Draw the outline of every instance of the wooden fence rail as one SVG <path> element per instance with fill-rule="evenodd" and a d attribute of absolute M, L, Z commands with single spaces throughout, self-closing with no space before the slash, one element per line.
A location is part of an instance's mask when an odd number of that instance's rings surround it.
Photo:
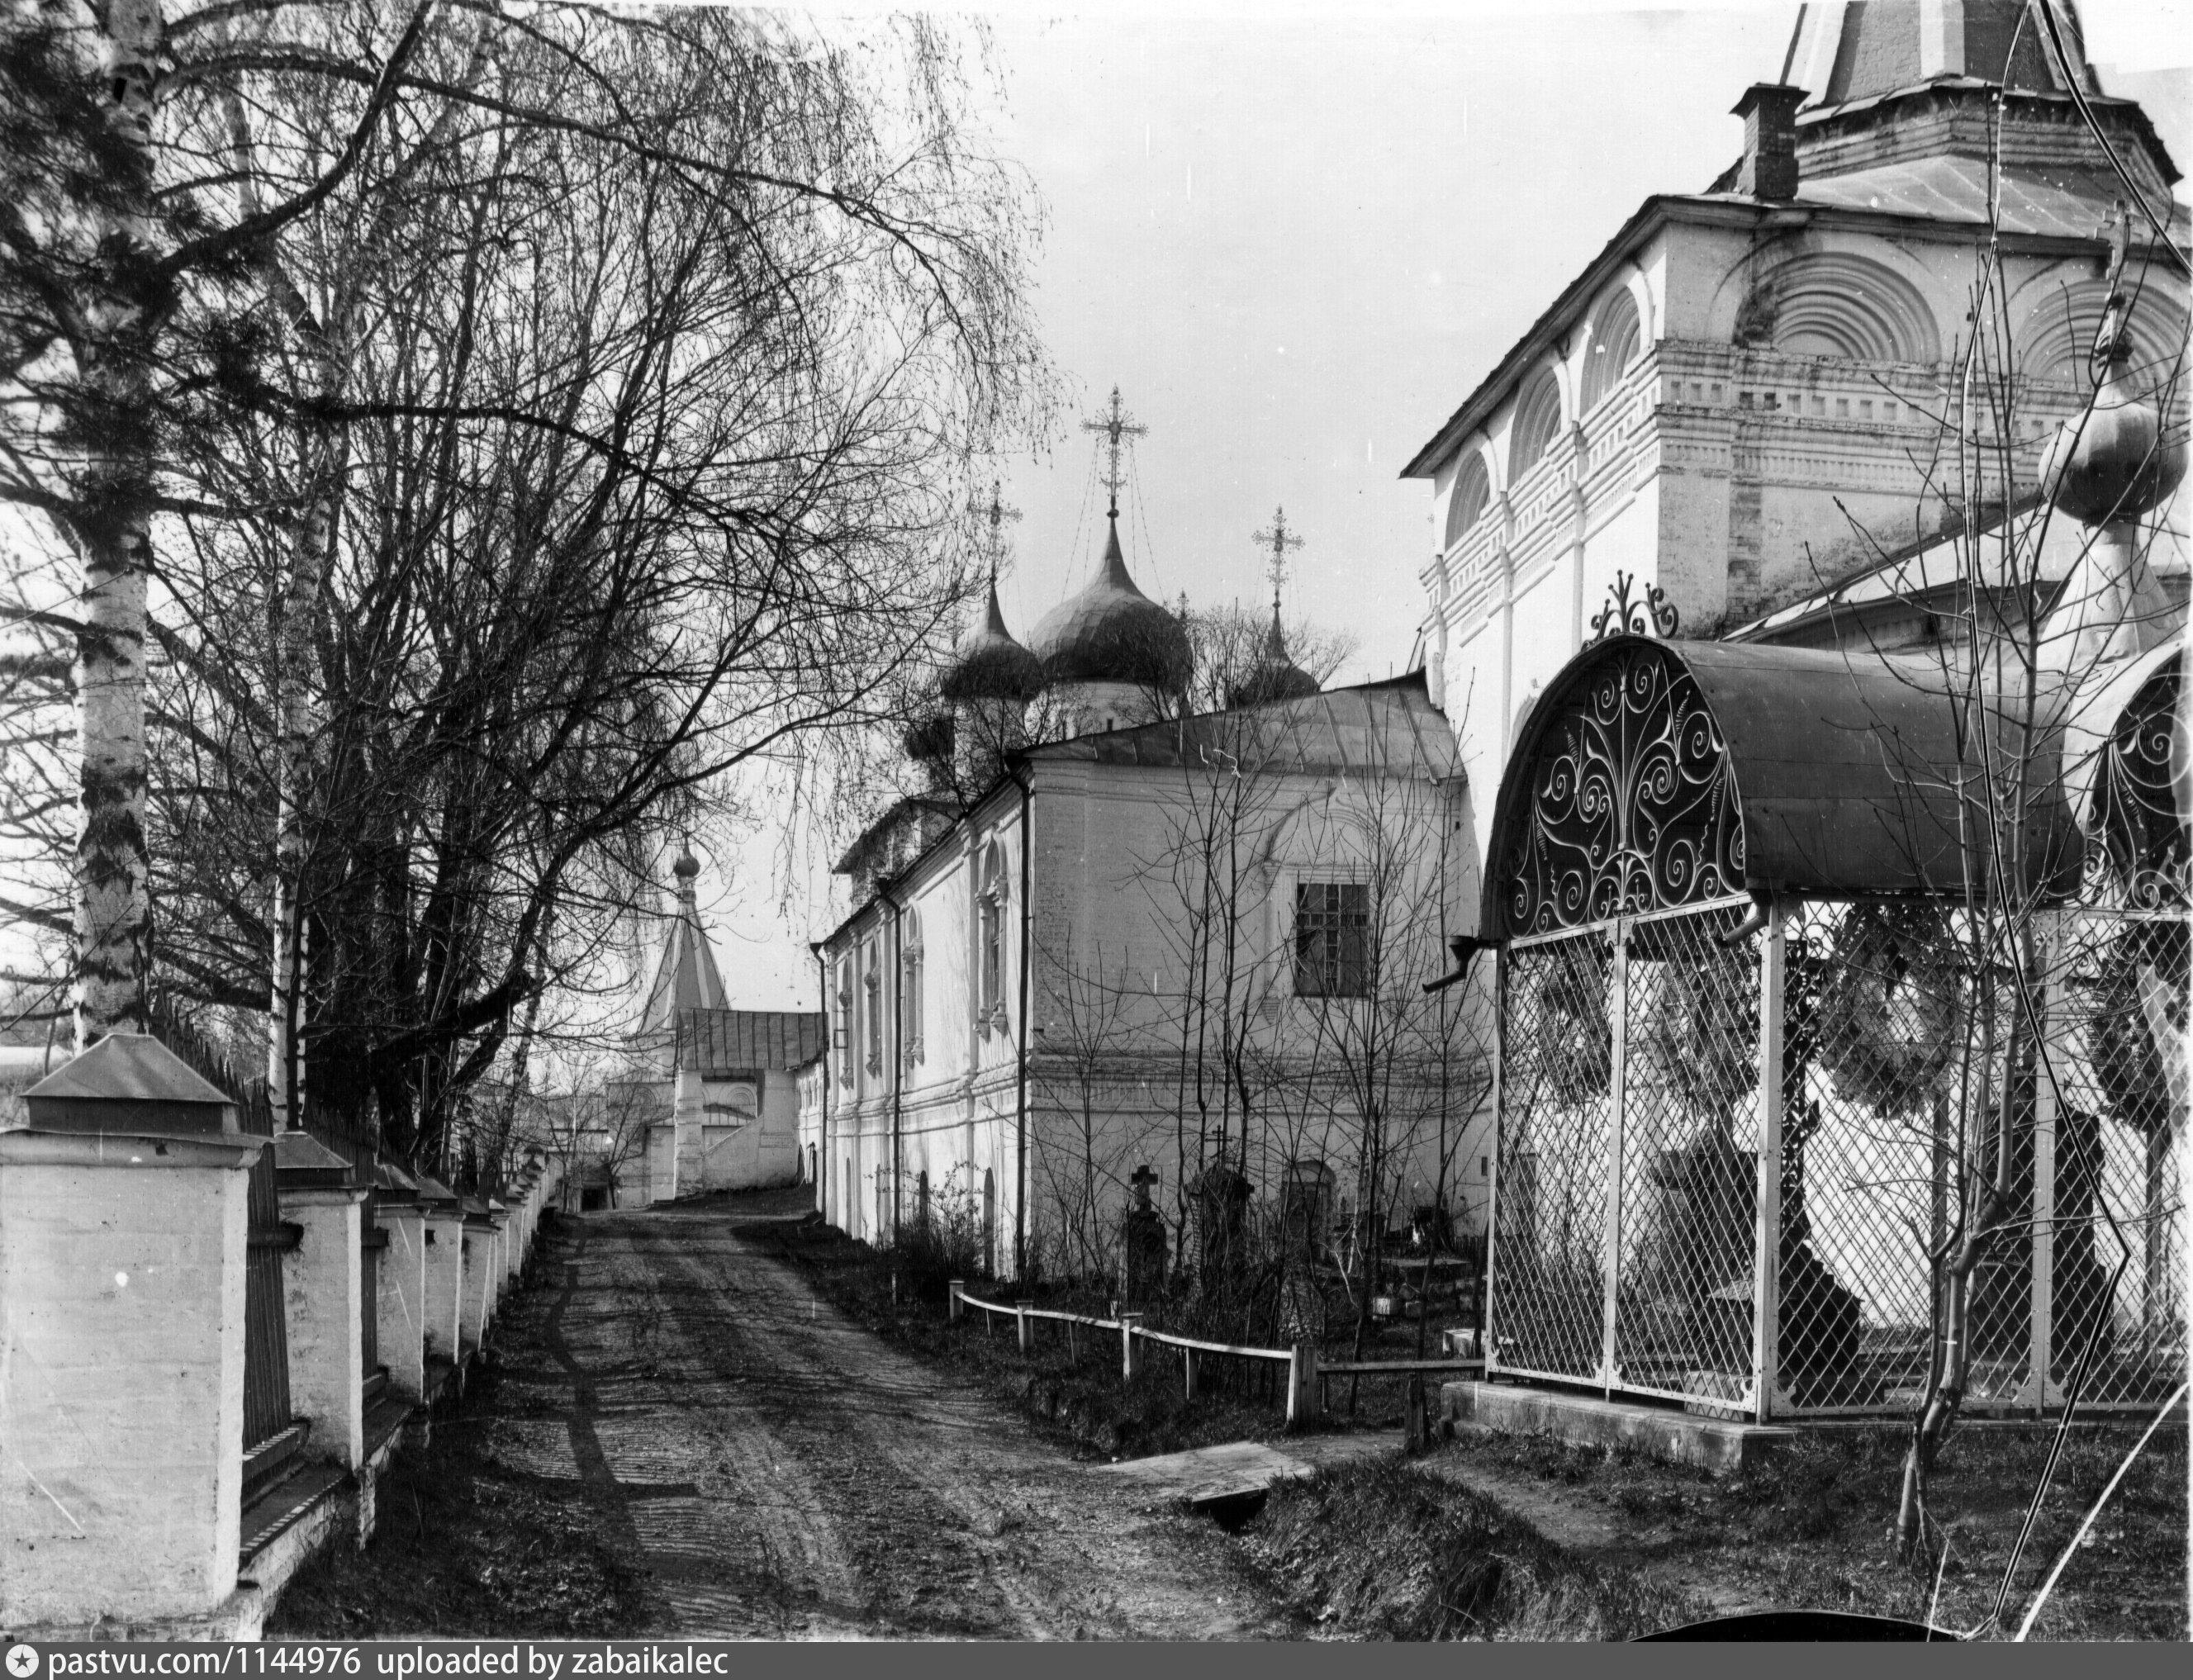
<path fill-rule="evenodd" d="M 1110 1319 L 1037 1308 L 1028 1303 L 992 1303 L 968 1294 L 961 1280 L 949 1284 L 948 1317 L 957 1321 L 969 1307 L 983 1311 L 987 1327 L 999 1316 L 1014 1320 L 1022 1351 L 1033 1351 L 1034 1323 L 1045 1319 L 1067 1324 L 1071 1356 L 1079 1361 L 1078 1330 L 1118 1332 L 1121 1339 L 1122 1380 L 1131 1380 L 1141 1367 L 1142 1344 L 1155 1344 L 1180 1350 L 1185 1396 L 1193 1400 L 1199 1389 L 1199 1355 L 1284 1364 L 1287 1368 L 1286 1421 L 1293 1428 L 1323 1414 L 1326 1389 L 1320 1377 L 1318 1349 L 1314 1343 L 1299 1342 L 1285 1349 L 1224 1344 L 1144 1328 L 1140 1313 L 1125 1312 Z"/>

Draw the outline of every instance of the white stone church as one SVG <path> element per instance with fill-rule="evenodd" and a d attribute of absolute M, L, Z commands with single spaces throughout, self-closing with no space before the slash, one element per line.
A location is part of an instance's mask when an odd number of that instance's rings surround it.
<path fill-rule="evenodd" d="M 1457 1026 L 1457 997 L 1423 990 L 1450 966 L 1442 940 L 1477 889 L 1464 846 L 1469 804 L 1446 721 L 1430 703 L 1422 674 L 1328 691 L 1291 661 L 1278 622 L 1221 711 L 1180 717 L 1191 651 L 1182 623 L 1133 583 L 1119 537 L 1115 486 L 1108 540 L 1094 581 L 1044 618 L 1026 646 L 1008 634 L 992 588 L 984 622 L 962 641 L 938 687 L 946 712 L 910 740 L 937 791 L 900 802 L 865 833 L 838 867 L 853 880 L 857 908 L 816 947 L 831 1021 L 827 1064 L 804 1073 L 800 1130 L 827 1217 L 856 1236 L 887 1242 L 903 1224 L 954 1211 L 979 1221 L 986 1264 L 997 1275 L 1111 1276 L 1131 1177 L 1148 1168 L 1188 1260 L 1220 1230 L 1284 1221 L 1301 1241 L 1358 1241 L 1367 1221 L 1444 1220 L 1465 1235 L 1484 1219 L 1486 1044 Z"/>

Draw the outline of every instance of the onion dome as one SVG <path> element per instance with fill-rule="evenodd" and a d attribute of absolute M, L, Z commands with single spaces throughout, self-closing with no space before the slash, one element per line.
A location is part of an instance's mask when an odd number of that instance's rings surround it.
<path fill-rule="evenodd" d="M 956 737 L 955 721 L 949 712 L 939 711 L 923 715 L 906 728 L 901 741 L 908 757 L 915 762 L 931 765 L 947 763 L 953 758 Z"/>
<path fill-rule="evenodd" d="M 1292 662 L 1287 653 L 1275 601 L 1272 624 L 1261 659 L 1245 679 L 1228 691 L 1228 708 L 1237 708 L 1310 697 L 1320 692 L 1320 685 L 1309 673 Z"/>
<path fill-rule="evenodd" d="M 1044 685 L 1044 668 L 1035 655 L 1009 634 L 1003 620 L 993 576 L 989 588 L 985 622 L 961 639 L 939 685 L 941 697 L 948 701 L 1008 700 L 1024 702 L 1034 698 Z"/>
<path fill-rule="evenodd" d="M 2130 521 L 2153 509 L 2168 497 L 2184 475 L 2186 462 L 2184 440 L 2165 437 L 2158 410 L 2137 398 L 2121 381 L 2122 353 L 2113 356 L 2091 410 L 2082 419 L 2062 425 L 2044 451 L 2039 471 L 2043 489 L 2056 506 L 2088 525 Z"/>
<path fill-rule="evenodd" d="M 681 882 L 690 881 L 698 875 L 700 866 L 688 849 L 682 852 L 673 866 L 673 873 Z"/>
<path fill-rule="evenodd" d="M 1038 625 L 1032 640 L 1048 680 L 1053 683 L 1119 682 L 1170 692 L 1186 687 L 1194 664 L 1186 631 L 1173 615 L 1141 593 L 1125 569 L 1115 520 L 1112 521 L 1099 576 L 1085 590 L 1054 608 Z"/>

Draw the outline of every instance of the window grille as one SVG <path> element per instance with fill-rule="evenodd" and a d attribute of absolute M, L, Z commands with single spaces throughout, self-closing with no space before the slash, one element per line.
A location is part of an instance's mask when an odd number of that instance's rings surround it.
<path fill-rule="evenodd" d="M 1295 931 L 1295 977 L 1297 995 L 1303 996 L 1359 997 L 1368 995 L 1369 899 L 1366 884 L 1305 881 L 1297 887 Z"/>

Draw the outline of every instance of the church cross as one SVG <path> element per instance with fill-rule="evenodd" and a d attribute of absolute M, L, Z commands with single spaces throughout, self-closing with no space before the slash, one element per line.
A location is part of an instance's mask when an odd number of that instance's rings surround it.
<path fill-rule="evenodd" d="M 1159 1181 L 1158 1175 L 1146 1164 L 1142 1166 L 1131 1176 L 1129 1181 L 1135 1190 L 1138 1208 L 1145 1210 L 1151 1208 L 1151 1192 Z"/>
<path fill-rule="evenodd" d="M 1108 459 L 1107 470 L 1101 477 L 1111 496 L 1107 517 L 1116 520 L 1118 514 L 1118 494 L 1124 479 L 1120 467 L 1120 450 L 1123 439 L 1147 434 L 1147 426 L 1135 422 L 1124 409 L 1119 388 L 1115 385 L 1111 393 L 1107 413 L 1098 418 L 1082 421 L 1082 431 L 1105 435 Z"/>
<path fill-rule="evenodd" d="M 1304 547 L 1304 540 L 1286 527 L 1283 507 L 1276 509 L 1271 528 L 1253 533 L 1252 541 L 1270 551 L 1269 571 L 1273 585 L 1274 612 L 1278 612 L 1287 553 Z"/>
<path fill-rule="evenodd" d="M 988 526 L 986 542 L 992 580 L 995 582 L 1000 571 L 1005 546 L 1002 527 L 1006 524 L 1018 521 L 1022 516 L 1021 510 L 1005 506 L 1001 500 L 1001 485 L 994 479 L 988 502 L 976 502 L 973 511 Z"/>

